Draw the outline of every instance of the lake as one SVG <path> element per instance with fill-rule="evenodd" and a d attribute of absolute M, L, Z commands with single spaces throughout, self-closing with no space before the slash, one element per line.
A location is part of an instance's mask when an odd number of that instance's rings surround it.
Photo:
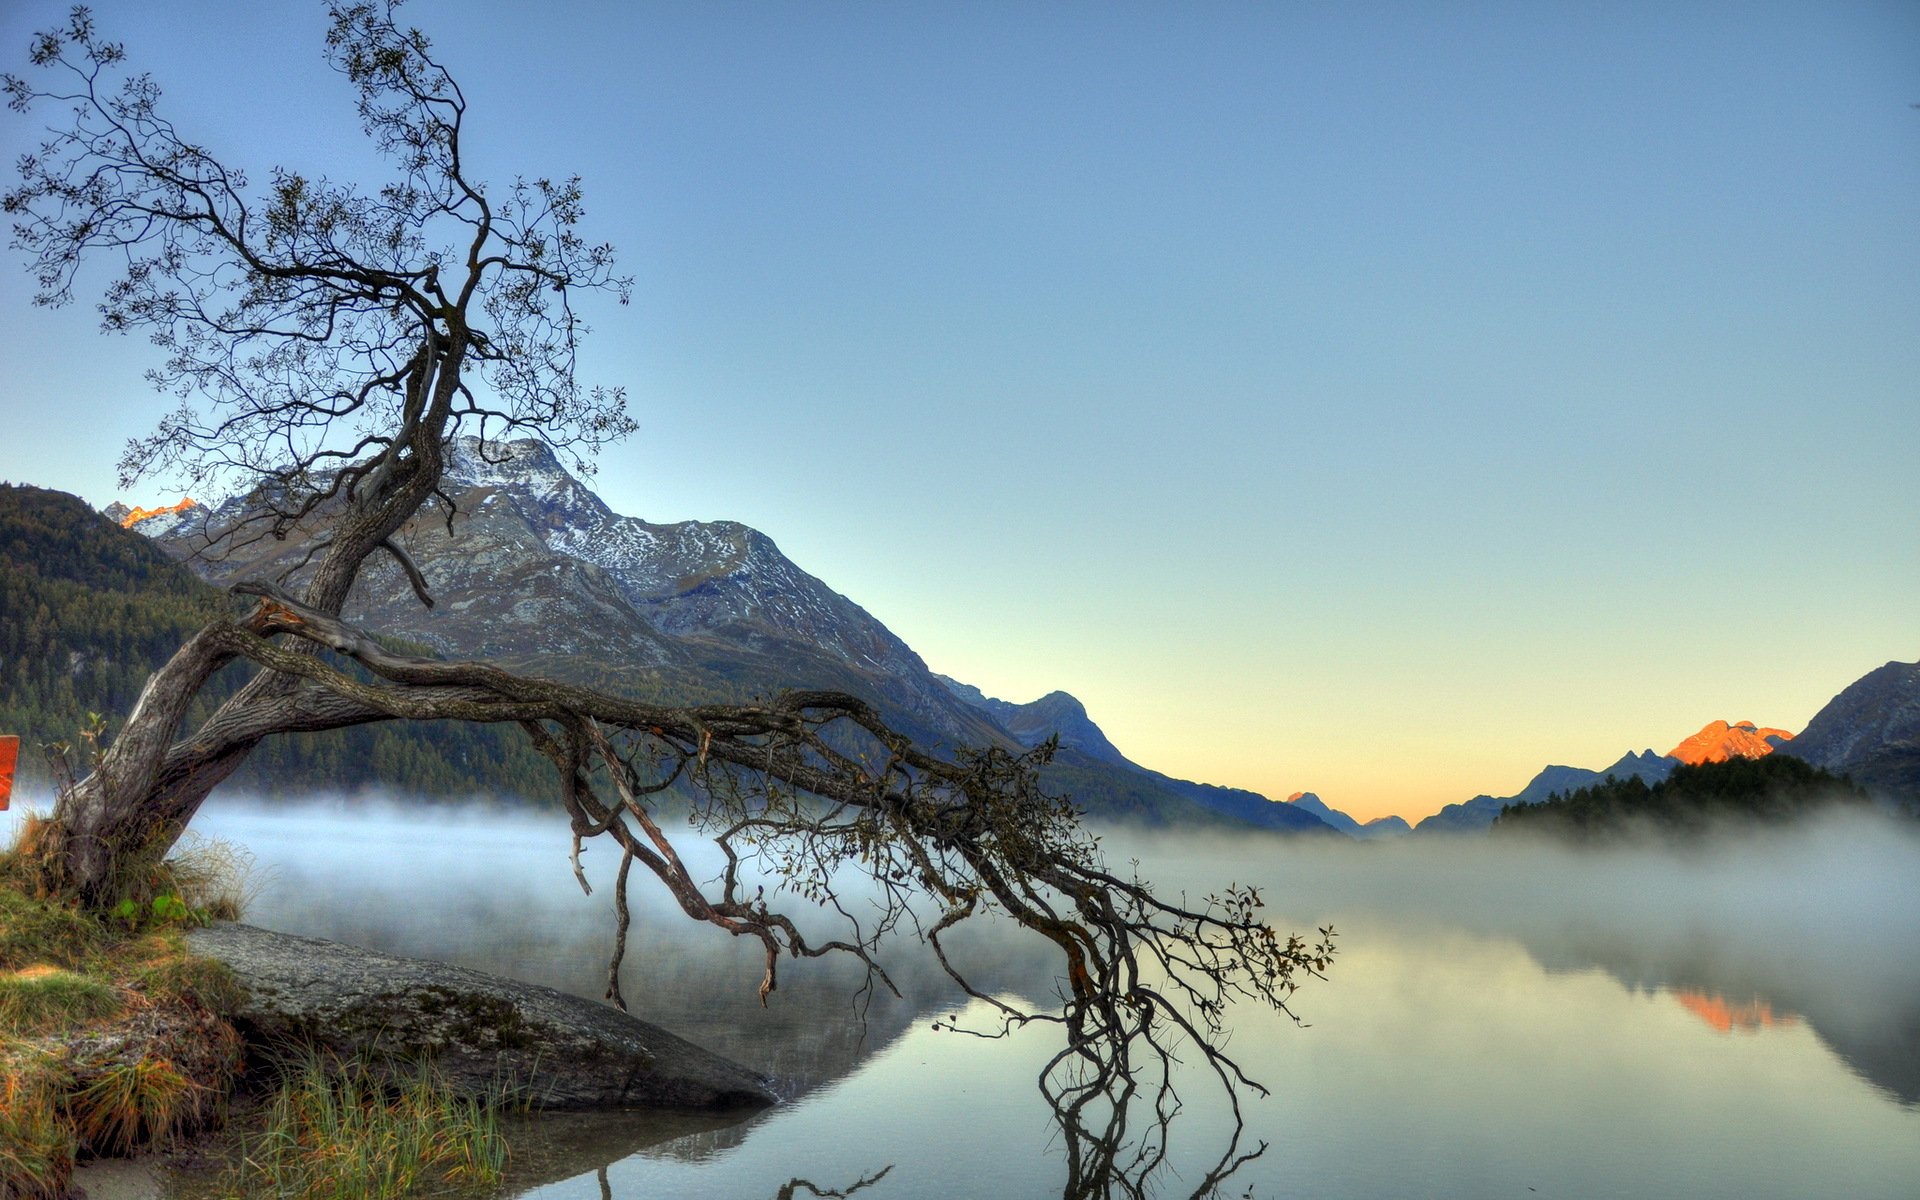
<path fill-rule="evenodd" d="M 1109 859 L 1139 858 L 1148 879 L 1199 893 L 1234 879 L 1260 884 L 1282 930 L 1335 926 L 1340 950 L 1327 981 L 1310 981 L 1294 998 L 1304 1028 L 1268 1013 L 1236 1012 L 1231 1051 L 1273 1094 L 1246 1101 L 1242 1148 L 1268 1147 L 1222 1187 L 1230 1197 L 1912 1197 L 1920 1194 L 1920 839 L 1911 828 L 1859 815 L 1781 833 L 1721 840 L 1701 849 L 1580 851 L 1470 839 L 1363 844 L 1107 831 Z M 872 1200 L 965 1196 L 1060 1197 L 1066 1152 L 1033 1081 L 1059 1034 L 1043 1027 L 993 1042 L 931 1029 L 958 1001 L 910 944 L 889 965 L 908 997 L 856 1007 L 857 974 L 829 963 L 789 962 L 767 1010 L 756 1003 L 756 950 L 666 910 L 635 877 L 636 921 L 622 983 L 635 1013 L 774 1076 L 787 1103 L 743 1121 L 634 1115 L 540 1118 L 516 1130 L 514 1197 L 801 1197 L 851 1189 Z M 599 997 L 613 921 L 606 889 L 583 897 L 570 874 L 563 820 L 510 810 L 227 804 L 209 806 L 195 828 L 249 847 L 266 879 L 248 919 L 260 925 L 466 965 Z M 1187 1195 L 1222 1151 L 1230 1126 L 1217 1093 L 1190 1079 L 1156 1194 Z M 1002 927 L 964 947 L 999 990 L 1038 1000 L 1054 994 L 1055 960 L 1031 937 Z M 194 1181 L 118 1171 L 88 1181 L 96 1195 L 193 1195 Z M 610 880 L 612 863 L 601 848 L 587 854 L 590 874 Z"/>

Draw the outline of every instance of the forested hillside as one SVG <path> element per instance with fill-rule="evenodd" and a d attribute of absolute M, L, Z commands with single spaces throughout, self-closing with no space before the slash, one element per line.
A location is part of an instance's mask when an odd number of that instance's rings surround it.
<path fill-rule="evenodd" d="M 122 529 L 69 494 L 23 485 L 0 484 L 0 732 L 20 734 L 22 784 L 44 787 L 50 779 L 44 746 L 60 742 L 75 744 L 95 713 L 103 715 L 109 740 L 150 674 L 203 622 L 238 605 L 136 533 Z M 261 792 L 352 791 L 379 785 L 422 795 L 540 797 L 552 792 L 551 769 L 516 729 L 450 725 L 438 726 L 375 726 L 269 741 L 256 751 L 234 783 Z M 233 667 L 208 689 L 213 704 L 245 682 L 251 668 Z"/>
<path fill-rule="evenodd" d="M 1616 777 L 1535 803 L 1511 805 L 1502 810 L 1493 827 L 1495 834 L 1544 833 L 1578 841 L 1609 839 L 1636 833 L 1691 835 L 1728 824 L 1771 824 L 1791 820 L 1838 805 L 1866 805 L 1867 797 L 1846 778 L 1828 773 L 1791 756 L 1773 755 L 1675 767 L 1670 775 L 1651 784 L 1637 777 Z"/>

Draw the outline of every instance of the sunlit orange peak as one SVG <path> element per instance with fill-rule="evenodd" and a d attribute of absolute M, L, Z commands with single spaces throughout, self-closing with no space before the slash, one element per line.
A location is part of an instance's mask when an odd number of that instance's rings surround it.
<path fill-rule="evenodd" d="M 1769 1004 L 1757 998 L 1744 1003 L 1731 1002 L 1725 996 L 1692 990 L 1677 990 L 1672 993 L 1677 1001 L 1704 1021 L 1724 1034 L 1737 1030 L 1747 1033 L 1755 1032 L 1763 1028 L 1786 1027 L 1796 1023 L 1795 1015 L 1785 1012 L 1775 1013 Z"/>
<path fill-rule="evenodd" d="M 1296 802 L 1307 794 L 1303 791 L 1297 791 L 1286 798 L 1289 803 Z"/>
<path fill-rule="evenodd" d="M 1767 738 L 1791 740 L 1793 736 L 1789 731 L 1767 727 L 1758 727 L 1749 720 L 1731 724 L 1724 721 L 1713 721 L 1669 751 L 1667 755 L 1690 765 L 1724 761 L 1733 757 L 1757 758 L 1770 754 L 1775 747 Z"/>
<path fill-rule="evenodd" d="M 150 509 L 136 507 L 121 518 L 120 524 L 127 529 L 144 520 L 157 516 L 181 512 L 196 505 L 196 501 L 190 497 L 185 497 L 176 504 L 169 506 L 162 506 Z"/>

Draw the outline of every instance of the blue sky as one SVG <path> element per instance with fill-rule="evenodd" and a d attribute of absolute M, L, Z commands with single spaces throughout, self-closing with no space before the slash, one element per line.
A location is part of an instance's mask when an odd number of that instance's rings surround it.
<path fill-rule="evenodd" d="M 1132 757 L 1168 772 L 1282 794 L 1305 788 L 1363 817 L 1515 790 L 1546 761 L 1599 767 L 1630 748 L 1664 749 L 1716 717 L 1798 728 L 1837 690 L 1881 661 L 1920 657 L 1920 108 L 1920 6 L 1909 4 L 924 4 L 420 4 L 407 8 L 466 88 L 482 174 L 584 174 L 593 234 L 614 241 L 638 284 L 633 306 L 596 312 L 589 374 L 628 387 L 642 434 L 604 456 L 597 486 L 617 509 L 656 520 L 735 518 L 767 531 L 802 565 L 869 608 L 941 670 L 1013 700 L 1072 690 Z M 317 5 L 106 2 L 96 17 L 163 86 L 176 122 L 262 179 L 273 163 L 369 177 L 344 85 L 320 63 Z M 0 272 L 0 476 L 113 500 L 112 460 L 161 410 L 140 379 L 146 346 L 97 335 L 89 305 L 37 313 L 21 273 Z M 0 57 L 17 73 L 29 33 L 60 18 L 63 5 L 17 0 L 0 11 Z M 0 151 L 26 148 L 33 122 L 0 113 Z M 172 498 L 160 480 L 128 501 Z"/>

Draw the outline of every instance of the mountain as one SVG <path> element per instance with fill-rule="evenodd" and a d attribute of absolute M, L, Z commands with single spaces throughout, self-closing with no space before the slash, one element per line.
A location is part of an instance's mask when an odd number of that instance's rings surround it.
<path fill-rule="evenodd" d="M 1058 735 L 1060 746 L 1078 751 L 1095 760 L 1138 770 L 1144 770 L 1126 758 L 1091 719 L 1078 699 L 1063 691 L 1055 691 L 1027 704 L 1017 704 L 985 696 L 978 688 L 940 674 L 937 679 L 965 703 L 987 713 L 1025 746 L 1037 745 L 1048 737 Z"/>
<path fill-rule="evenodd" d="M 1717 720 L 1710 723 L 1668 752 L 1667 756 L 1689 765 L 1724 761 L 1733 757 L 1760 757 L 1771 753 L 1779 746 L 1792 739 L 1794 735 L 1786 730 L 1757 727 L 1751 720 L 1731 724 Z"/>
<path fill-rule="evenodd" d="M 1316 794 L 1309 792 L 1296 792 L 1287 798 L 1287 803 L 1297 808 L 1308 811 L 1335 829 L 1352 836 L 1357 836 L 1362 827 L 1359 822 L 1347 814 L 1326 805 Z"/>
<path fill-rule="evenodd" d="M 1164 788 L 1228 822 L 1283 832 L 1333 835 L 1338 832 L 1313 813 L 1248 790 L 1175 779 L 1156 771 L 1143 771 L 1146 776 Z"/>
<path fill-rule="evenodd" d="M 143 531 L 151 536 L 183 520 L 190 520 L 196 515 L 195 510 L 203 508 L 192 497 L 186 497 L 172 505 L 164 505 L 154 508 L 130 508 L 125 504 L 117 502 L 108 506 L 103 512 L 106 517 L 124 528 L 129 528 L 142 522 L 158 520 L 159 524 Z"/>
<path fill-rule="evenodd" d="M 1664 779 L 1649 784 L 1638 778 L 1610 778 L 1542 801 L 1511 806 L 1502 812 L 1492 830 L 1495 835 L 1546 835 L 1573 842 L 1596 843 L 1658 834 L 1664 839 L 1697 839 L 1717 829 L 1787 824 L 1843 805 L 1865 805 L 1868 796 L 1843 778 L 1789 755 L 1736 756 L 1712 762 L 1676 765 Z"/>
<path fill-rule="evenodd" d="M 934 745 L 1006 743 L 1007 735 L 939 684 L 914 652 L 863 609 L 791 563 L 765 535 L 731 521 L 654 524 L 616 514 L 537 441 L 485 444 L 465 437 L 453 445 L 442 488 L 457 510 L 450 527 L 444 510 L 422 510 L 395 538 L 419 564 L 437 606 L 421 606 L 398 563 L 383 555 L 369 560 L 344 612 L 345 618 L 457 658 L 483 658 L 661 702 L 732 702 L 792 688 L 834 689 L 864 697 L 908 735 Z M 248 511 L 245 498 L 222 504 L 203 521 L 178 522 L 157 533 L 159 543 L 217 585 L 294 570 L 307 551 L 306 529 L 283 541 L 246 538 L 241 523 Z"/>
<path fill-rule="evenodd" d="M 1091 720 L 1079 699 L 1059 690 L 1023 705 L 985 696 L 979 689 L 940 675 L 946 686 L 965 702 L 992 716 L 1024 746 L 1035 746 L 1057 734 L 1061 750 L 1055 762 L 1068 771 L 1078 765 L 1106 770 L 1107 787 L 1121 780 L 1169 798 L 1172 803 L 1186 807 L 1197 820 L 1246 825 L 1285 832 L 1327 834 L 1335 830 L 1318 815 L 1249 791 L 1177 779 L 1141 766 L 1126 758 Z"/>
<path fill-rule="evenodd" d="M 1289 804 L 1312 813 L 1333 828 L 1352 837 L 1364 840 L 1396 836 L 1411 832 L 1411 826 L 1402 818 L 1395 816 L 1377 818 L 1363 824 L 1344 812 L 1327 806 L 1316 794 L 1309 792 L 1297 792 L 1287 798 Z"/>
<path fill-rule="evenodd" d="M 1132 763 L 1106 737 L 1074 697 L 1057 691 L 1025 705 L 988 698 L 976 688 L 934 674 L 910 647 L 865 610 L 795 564 L 763 533 L 731 521 L 656 524 L 614 512 L 537 441 L 486 443 L 464 437 L 452 445 L 442 489 L 455 511 L 423 510 L 395 537 L 420 567 L 436 607 L 421 606 L 398 563 L 381 555 L 369 560 L 343 614 L 347 619 L 456 658 L 482 658 L 664 703 L 737 701 L 790 689 L 832 689 L 864 697 L 900 732 L 933 746 L 1035 746 L 1058 732 L 1061 748 L 1042 780 L 1096 814 L 1178 823 L 1234 823 L 1291 831 L 1329 831 L 1319 818 L 1252 793 L 1170 778 Z M 248 537 L 249 500 L 243 496 L 209 510 L 196 506 L 134 526 L 217 585 L 288 573 L 295 582 L 327 511 L 285 540 Z"/>
<path fill-rule="evenodd" d="M 105 736 L 116 733 L 114 722 L 131 708 L 151 672 L 163 664 L 196 629 L 233 608 L 231 601 L 142 536 L 95 512 L 77 497 L 41 488 L 0 484 L 0 731 L 21 735 L 20 782 L 39 788 L 50 783 L 46 756 L 39 747 L 69 742 L 76 767 L 85 763 L 79 736 L 96 712 L 106 717 Z M 234 782 L 256 790 L 325 790 L 346 792 L 378 784 L 423 795 L 466 796 L 484 792 L 532 797 L 553 792 L 552 768 L 516 731 L 496 726 L 445 724 L 431 726 L 394 723 L 276 739 L 259 747 Z M 245 673 L 230 667 L 211 680 L 191 719 L 200 720 L 244 682 Z"/>
<path fill-rule="evenodd" d="M 1795 756 L 1830 772 L 1847 775 L 1868 791 L 1912 802 L 1920 802 L 1920 663 L 1895 662 L 1876 668 L 1838 694 L 1816 714 L 1799 736 L 1779 749 L 1779 753 Z"/>
<path fill-rule="evenodd" d="M 1489 830 L 1503 808 L 1509 805 L 1540 803 L 1555 794 L 1562 794 L 1612 778 L 1636 778 L 1651 783 L 1665 778 L 1677 764 L 1677 760 L 1656 754 L 1649 749 L 1637 754 L 1630 752 L 1604 770 L 1597 771 L 1561 765 L 1550 765 L 1537 774 L 1521 791 L 1509 797 L 1497 798 L 1483 794 L 1463 803 L 1447 805 L 1439 812 L 1419 822 L 1414 828 L 1416 834 L 1478 833 Z"/>

